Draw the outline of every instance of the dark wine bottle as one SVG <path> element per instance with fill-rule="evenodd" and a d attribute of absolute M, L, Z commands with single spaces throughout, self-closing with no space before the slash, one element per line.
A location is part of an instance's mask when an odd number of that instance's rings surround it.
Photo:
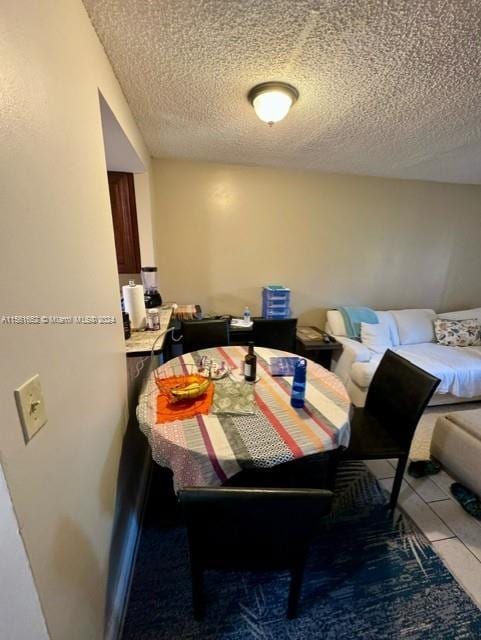
<path fill-rule="evenodd" d="M 248 342 L 248 352 L 245 358 L 244 365 L 244 372 L 245 380 L 249 382 L 255 382 L 256 378 L 256 372 L 257 358 L 254 352 L 254 342 Z"/>
<path fill-rule="evenodd" d="M 124 332 L 124 338 L 128 340 L 131 336 L 131 328 L 129 315 L 126 311 L 122 311 L 122 315 Z"/>

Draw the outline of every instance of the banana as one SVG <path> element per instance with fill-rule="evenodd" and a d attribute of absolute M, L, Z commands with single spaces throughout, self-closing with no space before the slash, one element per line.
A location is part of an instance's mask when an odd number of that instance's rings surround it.
<path fill-rule="evenodd" d="M 207 379 L 201 382 L 194 382 L 189 384 L 185 386 L 177 387 L 170 390 L 171 395 L 174 402 L 189 399 L 193 399 L 198 397 L 207 391 L 210 381 Z"/>

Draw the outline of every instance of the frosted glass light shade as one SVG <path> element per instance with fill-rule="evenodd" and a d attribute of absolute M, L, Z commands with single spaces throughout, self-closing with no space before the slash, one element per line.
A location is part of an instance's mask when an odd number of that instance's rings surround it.
<path fill-rule="evenodd" d="M 292 98 L 288 95 L 278 90 L 273 90 L 262 93 L 253 100 L 253 106 L 256 113 L 261 120 L 267 123 L 274 123 L 283 119 L 287 114 L 292 104 Z"/>
<path fill-rule="evenodd" d="M 268 82 L 255 86 L 249 93 L 249 98 L 259 119 L 271 125 L 285 118 L 291 107 L 298 97 L 298 93 L 296 89 L 290 85 L 283 83 Z"/>

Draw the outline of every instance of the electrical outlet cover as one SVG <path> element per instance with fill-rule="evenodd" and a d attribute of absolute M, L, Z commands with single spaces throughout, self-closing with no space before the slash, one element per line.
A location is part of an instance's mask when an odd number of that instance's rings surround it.
<path fill-rule="evenodd" d="M 39 375 L 37 374 L 20 386 L 14 393 L 18 411 L 23 431 L 24 438 L 26 443 L 34 436 L 47 421 L 46 409 L 41 387 Z"/>

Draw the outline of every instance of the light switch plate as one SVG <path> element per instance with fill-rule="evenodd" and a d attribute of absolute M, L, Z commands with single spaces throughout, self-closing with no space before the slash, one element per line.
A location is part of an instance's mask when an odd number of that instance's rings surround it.
<path fill-rule="evenodd" d="M 27 381 L 14 391 L 15 398 L 20 419 L 23 431 L 24 438 L 26 443 L 34 436 L 47 421 L 46 409 L 41 387 L 39 375 L 37 374 Z"/>

